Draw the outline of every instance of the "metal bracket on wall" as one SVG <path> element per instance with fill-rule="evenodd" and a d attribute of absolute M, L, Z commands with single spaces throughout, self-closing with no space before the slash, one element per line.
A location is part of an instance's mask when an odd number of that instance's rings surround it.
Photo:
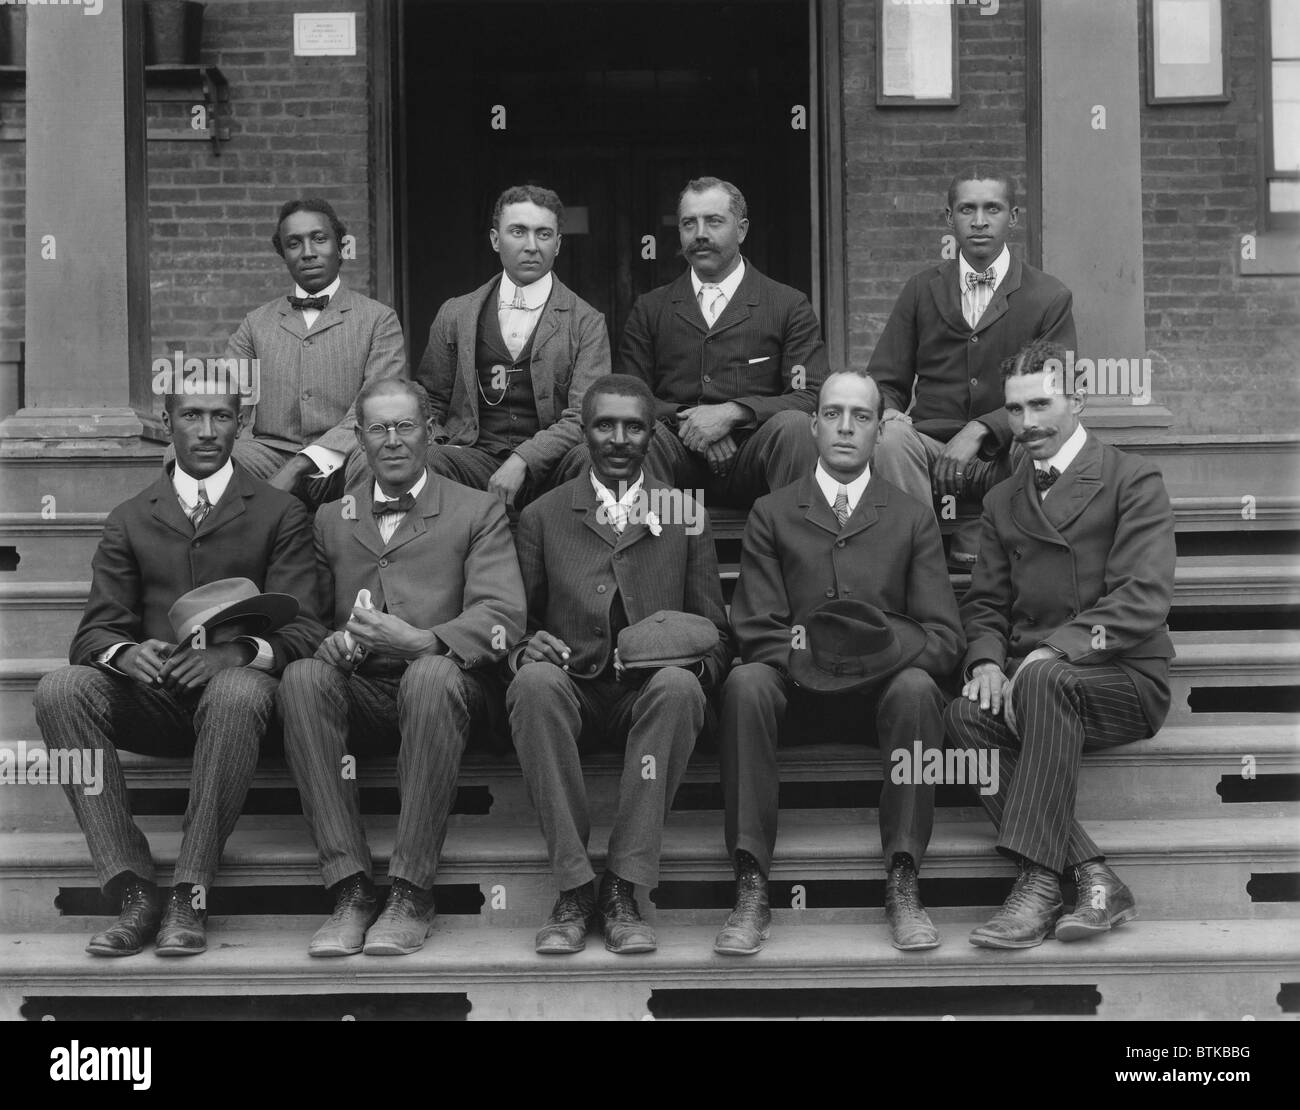
<path fill-rule="evenodd" d="M 182 123 L 151 119 L 146 130 L 149 141 L 211 141 L 214 156 L 220 154 L 220 142 L 230 140 L 228 125 L 230 112 L 229 86 L 220 69 L 214 66 L 153 65 L 145 67 L 146 99 L 148 103 L 187 103 L 191 106 L 189 118 Z M 202 108 L 202 119 L 193 114 L 195 108 Z M 203 127 L 195 126 L 196 121 L 201 122 Z"/>

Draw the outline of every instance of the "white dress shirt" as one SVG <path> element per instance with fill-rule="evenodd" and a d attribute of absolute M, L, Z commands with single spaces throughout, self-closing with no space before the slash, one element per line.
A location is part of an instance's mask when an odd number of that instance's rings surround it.
<path fill-rule="evenodd" d="M 871 472 L 869 464 L 858 477 L 848 484 L 843 483 L 828 472 L 819 460 L 815 470 L 815 478 L 829 505 L 833 508 L 841 486 L 847 490 L 848 504 L 850 515 L 855 511 L 869 481 Z"/>
<path fill-rule="evenodd" d="M 963 314 L 969 326 L 974 328 L 991 302 L 994 293 L 1005 278 L 1010 266 L 1010 255 L 1008 247 L 1004 245 L 1002 251 L 991 265 L 995 275 L 995 282 L 993 286 L 982 285 L 970 286 L 967 281 L 967 275 L 985 272 L 975 270 L 967 261 L 964 255 L 959 252 L 959 294 L 961 299 Z"/>
<path fill-rule="evenodd" d="M 385 544 L 389 542 L 406 514 L 402 512 L 391 512 L 376 516 L 376 523 L 382 539 Z M 409 492 L 413 498 L 417 498 L 427 482 L 428 471 L 426 470 L 412 487 Z M 379 484 L 375 482 L 373 488 L 373 499 L 377 502 L 394 501 L 398 498 L 391 497 L 383 492 Z"/>
<path fill-rule="evenodd" d="M 1044 472 L 1053 467 L 1057 469 L 1059 475 L 1063 476 L 1085 445 L 1088 436 L 1084 427 L 1080 422 L 1055 455 L 1045 460 L 1034 460 L 1035 469 Z M 1044 500 L 1054 486 L 1039 492 L 1040 500 Z"/>
<path fill-rule="evenodd" d="M 541 311 L 548 299 L 553 287 L 553 274 L 549 272 L 535 282 L 522 286 L 516 285 L 507 273 L 503 271 L 498 294 L 498 319 L 502 335 L 513 358 L 517 359 L 536 327 Z M 517 294 L 522 298 L 525 308 L 513 307 Z"/>
<path fill-rule="evenodd" d="M 636 481 L 629 486 L 621 498 L 616 498 L 613 492 L 598 479 L 593 468 L 590 475 L 592 484 L 599 502 L 606 513 L 606 519 L 618 534 L 622 534 L 630 520 L 630 511 L 640 495 L 644 484 L 644 472 L 640 473 Z"/>
<path fill-rule="evenodd" d="M 309 445 L 298 452 L 307 456 L 317 466 L 317 472 L 310 476 L 320 478 L 327 477 L 343 465 L 345 457 L 342 453 L 314 445 Z M 337 277 L 332 283 L 315 294 L 311 294 L 295 283 L 294 296 L 301 298 L 312 296 L 328 296 L 332 299 L 336 296 L 341 286 L 341 278 Z M 300 309 L 300 314 L 309 332 L 320 315 L 320 310 L 312 309 Z"/>
<path fill-rule="evenodd" d="M 742 257 L 735 270 L 720 282 L 708 283 L 717 286 L 722 299 L 717 305 L 717 310 L 712 319 L 709 318 L 708 305 L 700 305 L 706 320 L 711 328 L 733 298 L 745 274 L 746 266 Z M 690 272 L 693 291 L 698 303 L 702 289 L 705 284 L 692 268 Z M 712 296 L 716 298 L 718 294 L 713 292 Z"/>

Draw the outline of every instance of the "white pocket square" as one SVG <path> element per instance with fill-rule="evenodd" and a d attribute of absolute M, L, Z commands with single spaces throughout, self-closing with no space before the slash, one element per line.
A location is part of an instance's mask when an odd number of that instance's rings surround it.
<path fill-rule="evenodd" d="M 751 365 L 770 360 L 771 356 L 760 356 L 762 357 L 753 358 L 748 360 L 748 364 Z"/>

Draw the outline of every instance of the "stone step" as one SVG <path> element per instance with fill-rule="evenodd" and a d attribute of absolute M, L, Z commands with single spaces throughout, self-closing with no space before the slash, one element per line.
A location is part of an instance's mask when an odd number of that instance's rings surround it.
<path fill-rule="evenodd" d="M 1144 917 L 1296 917 L 1292 888 L 1300 860 L 1294 819 L 1223 818 L 1090 821 L 1087 829 L 1137 897 Z M 858 883 L 885 878 L 875 814 L 862 811 L 859 820 L 828 820 L 821 814 L 784 814 L 771 875 L 777 904 L 793 905 L 802 885 L 807 905 L 818 911 L 881 903 L 880 892 L 868 901 Z M 555 895 L 544 839 L 536 826 L 449 827 L 439 868 L 439 884 L 478 887 L 482 899 L 473 903 L 492 925 L 521 925 L 544 918 Z M 0 838 L 0 928 L 45 928 L 57 918 L 60 891 L 93 891 L 97 886 L 84 837 L 79 832 L 17 833 Z M 1012 864 L 994 851 L 995 833 L 988 823 L 936 822 L 923 869 L 923 894 L 930 904 L 999 904 L 1014 873 Z M 228 841 L 212 898 L 241 888 L 320 887 L 316 854 L 305 823 L 244 819 Z M 645 904 L 716 910 L 730 905 L 732 870 L 725 854 L 720 820 L 680 822 L 674 814 L 665 828 L 657 902 L 643 892 Z M 383 875 L 392 850 L 395 820 L 371 817 L 365 820 L 377 874 Z M 178 818 L 171 829 L 146 834 L 164 881 L 175 861 L 180 838 Z M 602 868 L 610 829 L 602 826 L 593 829 L 589 847 L 597 871 Z M 1000 883 L 964 886 L 979 879 L 1002 879 Z"/>
<path fill-rule="evenodd" d="M 214 920 L 208 953 L 186 960 L 159 960 L 148 953 L 115 961 L 86 956 L 82 933 L 12 933 L 0 935 L 0 1018 L 36 1020 L 70 998 L 121 999 L 123 1017 L 131 999 L 181 999 L 187 1016 L 203 1016 L 210 1000 L 256 996 L 322 996 L 319 1016 L 334 1020 L 354 1015 L 347 996 L 436 995 L 464 996 L 470 1019 L 636 1020 L 648 1017 L 773 1016 L 955 1017 L 1004 1016 L 1008 1003 L 1039 1018 L 1064 1013 L 1076 1019 L 1284 1020 L 1282 984 L 1293 981 L 1300 948 L 1293 922 L 1228 919 L 1137 921 L 1094 941 L 1066 944 L 1050 940 L 1030 950 L 1002 952 L 972 947 L 964 937 L 984 918 L 972 915 L 944 929 L 944 944 L 929 953 L 902 953 L 891 947 L 884 929 L 830 924 L 777 928 L 761 955 L 749 958 L 720 957 L 711 952 L 716 926 L 663 928 L 654 954 L 630 957 L 610 955 L 593 936 L 584 952 L 568 957 L 540 957 L 531 950 L 535 926 L 500 930 L 470 929 L 441 917 L 422 952 L 403 958 L 312 959 L 306 955 L 307 932 L 254 929 Z"/>
<path fill-rule="evenodd" d="M 1287 724 L 1166 727 L 1152 740 L 1087 753 L 1075 810 L 1082 820 L 1129 817 L 1300 816 L 1300 723 Z M 785 810 L 874 806 L 883 770 L 876 751 L 865 745 L 822 743 L 782 747 L 778 752 Z M 511 753 L 500 758 L 470 752 L 459 769 L 460 800 L 451 820 L 467 825 L 531 823 L 536 818 L 519 765 Z M 0 785 L 0 832 L 74 830 L 75 820 L 60 787 L 28 780 L 21 785 Z M 143 793 L 173 792 L 166 807 L 156 802 L 136 809 L 173 816 L 141 816 L 142 827 L 168 822 L 184 810 L 192 761 L 118 753 L 131 790 Z M 718 814 L 723 806 L 716 751 L 700 748 L 693 757 L 675 805 L 676 813 Z M 245 814 L 299 813 L 293 777 L 282 758 L 266 757 L 259 766 Z M 622 762 L 618 753 L 601 753 L 584 758 L 591 820 L 605 824 L 614 821 Z M 396 812 L 396 758 L 380 757 L 360 759 L 357 769 L 365 813 Z M 939 788 L 940 819 L 985 821 L 973 787 L 955 783 Z M 0 760 L 12 760 L 14 780 L 44 747 L 39 741 L 1 741 Z"/>

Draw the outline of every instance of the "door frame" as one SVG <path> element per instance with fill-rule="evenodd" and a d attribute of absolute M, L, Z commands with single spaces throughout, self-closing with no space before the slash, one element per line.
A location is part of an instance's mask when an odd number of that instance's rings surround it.
<path fill-rule="evenodd" d="M 809 136 L 811 288 L 806 292 L 820 319 L 830 366 L 843 369 L 848 348 L 848 326 L 844 204 L 845 174 L 841 58 L 842 0 L 807 0 L 809 34 Z M 370 256 L 371 288 L 376 299 L 395 307 L 403 323 L 410 319 L 406 248 L 402 235 L 408 198 L 405 188 L 406 108 L 400 91 L 405 87 L 403 37 L 404 0 L 367 0 L 367 43 L 370 79 L 370 199 L 374 241 Z M 412 362 L 421 353 L 407 349 Z M 405 336 L 409 348 L 413 337 Z"/>

